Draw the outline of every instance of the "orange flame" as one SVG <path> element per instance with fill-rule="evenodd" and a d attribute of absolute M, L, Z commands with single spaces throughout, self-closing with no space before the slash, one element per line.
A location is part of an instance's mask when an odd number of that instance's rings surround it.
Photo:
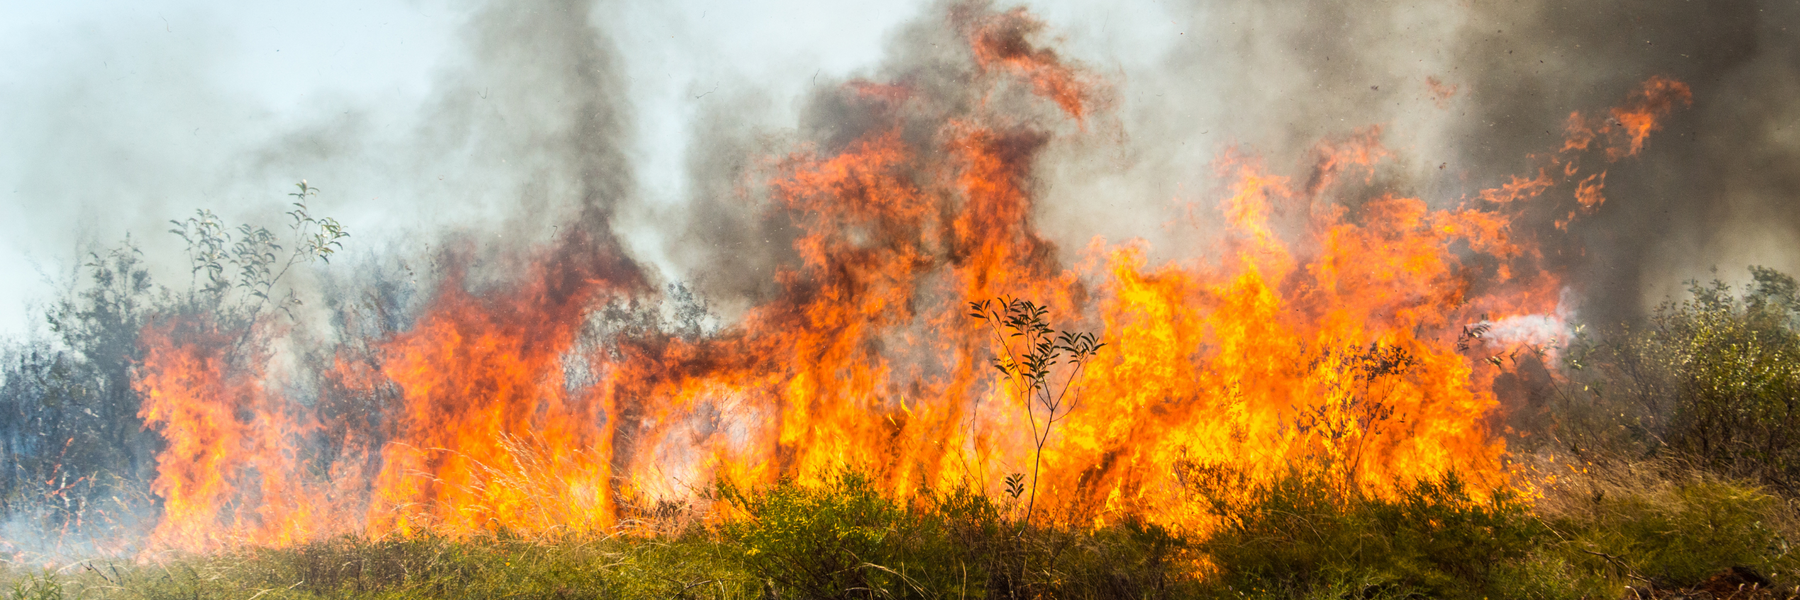
<path fill-rule="evenodd" d="M 1044 23 L 1020 7 L 999 15 L 954 15 L 956 24 L 969 29 L 969 35 L 976 62 L 983 70 L 1002 68 L 1020 75 L 1032 85 L 1036 93 L 1052 100 L 1068 114 L 1081 122 L 1092 108 L 1095 82 L 1076 69 L 1063 63 L 1053 49 L 1032 46 L 1030 39 L 1044 28 Z"/>
<path fill-rule="evenodd" d="M 206 316 L 193 316 L 152 322 L 143 335 L 149 341 L 137 387 L 145 398 L 140 412 L 147 426 L 160 430 L 167 445 L 158 457 L 158 475 L 151 488 L 163 501 L 163 517 L 151 535 L 156 542 L 177 547 L 200 548 L 239 542 L 283 544 L 310 539 L 321 532 L 318 501 L 332 497 L 328 490 L 305 486 L 294 477 L 302 461 L 292 441 L 307 427 L 306 417 L 295 414 L 295 407 L 268 393 L 262 377 L 264 352 L 238 352 L 249 342 L 242 332 L 223 328 Z"/>
<path fill-rule="evenodd" d="M 845 101 L 865 105 L 876 124 L 835 153 L 803 148 L 768 161 L 766 189 L 798 226 L 797 263 L 777 275 L 780 294 L 719 334 L 690 339 L 646 328 L 612 333 L 595 342 L 590 330 L 601 304 L 643 297 L 643 278 L 611 245 L 572 235 L 543 254 L 509 288 L 478 295 L 453 273 L 411 330 L 374 343 L 368 361 L 343 359 L 323 377 L 359 393 L 394 390 L 378 432 L 331 442 L 353 457 L 321 470 L 306 449 L 334 427 L 276 391 L 264 375 L 266 357 L 232 358 L 234 334 L 195 318 L 171 318 L 145 330 L 144 418 L 168 439 L 155 489 L 165 501 L 160 543 L 194 549 L 234 543 L 280 544 L 348 530 L 372 533 L 593 530 L 612 526 L 647 502 L 684 494 L 718 476 L 754 481 L 813 476 L 843 464 L 862 465 L 896 496 L 925 485 L 990 484 L 1029 463 L 1032 443 L 1004 380 L 983 365 L 994 349 L 961 311 L 968 301 L 1003 295 L 1034 299 L 1075 328 L 1097 328 L 1107 345 L 1081 384 L 1084 403 L 1050 436 L 1038 485 L 1040 507 L 1102 519 L 1127 511 L 1176 526 L 1200 526 L 1183 500 L 1178 463 L 1223 463 L 1264 476 L 1307 458 L 1341 466 L 1347 483 L 1372 490 L 1456 468 L 1478 482 L 1503 483 L 1504 442 L 1488 426 L 1500 403 L 1491 384 L 1501 368 L 1458 346 L 1469 324 L 1556 312 L 1562 283 L 1543 265 L 1536 232 L 1513 228 L 1521 217 L 1597 208 L 1603 173 L 1583 175 L 1578 158 L 1596 150 L 1610 161 L 1637 153 L 1687 87 L 1655 77 L 1598 129 L 1575 113 L 1564 145 L 1542 168 L 1445 209 L 1393 193 L 1349 198 L 1345 180 L 1371 181 L 1389 156 L 1374 128 L 1319 146 L 1305 180 L 1297 184 L 1234 152 L 1216 165 L 1228 186 L 1218 211 L 1232 232 L 1214 246 L 1192 249 L 1217 259 L 1149 266 L 1143 242 L 1091 244 L 1081 265 L 1067 268 L 1033 225 L 1032 165 L 1054 133 L 979 110 L 932 122 L 935 132 L 916 134 L 923 93 L 902 83 L 851 83 Z M 976 69 L 1006 72 L 1078 122 L 1094 110 L 1090 78 L 1027 40 L 1042 25 L 1021 10 L 995 15 L 959 15 Z M 1404 353 L 1408 366 L 1377 377 L 1362 371 L 1361 352 Z M 976 79 L 974 94 L 992 93 L 1002 80 Z"/>

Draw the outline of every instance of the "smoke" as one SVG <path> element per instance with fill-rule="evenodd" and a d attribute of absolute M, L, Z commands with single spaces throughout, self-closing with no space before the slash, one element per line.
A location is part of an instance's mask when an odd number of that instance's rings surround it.
<path fill-rule="evenodd" d="M 1693 86 L 1695 105 L 1678 113 L 1640 156 L 1605 166 L 1604 207 L 1558 233 L 1552 221 L 1519 224 L 1566 241 L 1547 249 L 1552 267 L 1566 269 L 1585 318 L 1606 322 L 1633 318 L 1717 265 L 1728 279 L 1753 263 L 1800 271 L 1800 212 L 1789 207 L 1800 187 L 1796 163 L 1800 110 L 1791 103 L 1797 51 L 1793 6 L 1745 1 L 1703 6 L 1685 2 L 1470 5 L 1434 3 L 1268 2 L 1123 3 L 1104 7 L 1046 1 L 1030 5 L 1049 25 L 1044 37 L 1064 55 L 1111 82 L 1112 103 L 1079 131 L 1045 150 L 1037 166 L 1038 224 L 1058 245 L 1064 265 L 1076 263 L 1091 238 L 1148 240 L 1153 260 L 1186 260 L 1207 255 L 1220 221 L 1211 210 L 1221 189 L 1211 162 L 1233 149 L 1257 155 L 1275 171 L 1301 177 L 1317 143 L 1376 127 L 1397 158 L 1382 173 L 1384 188 L 1448 207 L 1541 166 L 1534 160 L 1560 147 L 1569 113 L 1605 111 L 1653 75 L 1673 78 Z M 769 151 L 778 131 L 762 97 L 701 114 L 689 152 L 687 209 L 663 212 L 685 224 L 663 243 L 675 269 L 694 274 L 714 297 L 765 297 L 772 266 L 790 260 L 783 218 L 756 196 L 749 157 Z M 943 54 L 959 47 L 942 4 L 891 34 L 876 79 L 903 81 L 940 100 L 930 78 L 967 76 Z M 813 81 L 791 133 L 827 149 L 856 132 L 855 116 L 831 112 L 846 80 Z"/>
<path fill-rule="evenodd" d="M 767 296 L 773 270 L 793 260 L 784 222 L 756 195 L 754 158 L 798 139 L 829 140 L 829 98 L 849 79 L 937 73 L 930 58 L 956 47 L 942 4 L 855 11 L 797 4 L 745 7 L 549 4 L 525 7 L 473 4 L 376 6 L 374 18 L 346 19 L 331 5 L 291 14 L 166 5 L 59 23 L 53 34 L 19 36 L 5 90 L 7 271 L 15 282 L 65 278 L 79 247 L 110 243 L 129 231 L 159 265 L 159 281 L 181 282 L 185 266 L 161 259 L 180 255 L 162 223 L 207 206 L 234 220 L 278 224 L 284 187 L 303 177 L 325 188 L 314 211 L 344 218 L 363 249 L 431 251 L 447 233 L 478 248 L 525 248 L 557 237 L 566 222 L 609 237 L 667 279 L 696 279 L 728 309 Z M 1792 103 L 1799 50 L 1791 5 L 1745 0 L 1702 6 L 1683 2 L 1471 5 L 1330 2 L 1032 3 L 1056 49 L 1110 82 L 1115 102 L 1039 161 L 1040 224 L 1072 261 L 1092 237 L 1148 239 L 1156 259 L 1190 258 L 1206 251 L 1218 183 L 1207 165 L 1229 147 L 1254 151 L 1276 170 L 1297 169 L 1315 142 L 1376 124 L 1401 157 L 1390 176 L 1399 189 L 1445 205 L 1531 168 L 1527 156 L 1555 147 L 1568 112 L 1610 106 L 1650 75 L 1665 75 L 1694 86 L 1695 105 L 1677 116 L 1643 156 L 1608 168 L 1605 208 L 1578 224 L 1563 257 L 1591 315 L 1626 319 L 1716 266 L 1729 277 L 1750 263 L 1800 271 L 1794 210 L 1800 111 Z M 15 308 L 50 291 L 41 284 L 4 299 Z"/>
<path fill-rule="evenodd" d="M 1800 110 L 1792 101 L 1800 36 L 1788 29 L 1800 10 L 1786 3 L 1743 1 L 1712 5 L 1677 2 L 1525 3 L 1462 5 L 1437 3 L 1267 2 L 1122 3 L 1103 7 L 1059 2 L 1032 3 L 1060 52 L 1109 80 L 1116 95 L 1110 110 L 1046 150 L 1038 165 L 1039 225 L 1058 243 L 1065 265 L 1077 261 L 1090 238 L 1146 239 L 1157 260 L 1190 259 L 1210 252 L 1220 183 L 1209 165 L 1233 148 L 1257 155 L 1274 170 L 1300 176 L 1316 143 L 1376 126 L 1397 157 L 1383 175 L 1389 189 L 1447 207 L 1539 167 L 1534 160 L 1560 147 L 1569 113 L 1604 111 L 1654 75 L 1692 85 L 1695 104 L 1675 116 L 1640 156 L 1606 166 L 1603 208 L 1560 233 L 1551 221 L 1523 224 L 1567 241 L 1548 250 L 1580 297 L 1583 317 L 1608 322 L 1633 318 L 1716 266 L 1727 279 L 1740 278 L 1746 265 L 1761 264 L 1792 272 L 1800 269 L 1800 212 L 1790 208 L 1800 189 Z M 692 233 L 673 241 L 684 268 L 727 280 L 731 273 L 766 273 L 786 247 L 768 211 L 745 209 L 743 152 L 756 137 L 730 118 L 708 115 L 690 156 Z M 878 72 L 909 81 L 958 71 L 932 66 L 930 57 L 949 48 L 942 8 L 930 11 L 894 35 Z M 844 124 L 826 112 L 843 81 L 815 84 L 797 125 L 800 136 L 828 146 Z M 696 250 L 708 236 L 737 241 L 718 251 Z M 750 288 L 736 283 L 708 291 L 735 294 Z"/>
<path fill-rule="evenodd" d="M 1462 29 L 1475 41 L 1459 54 L 1458 63 L 1481 85 L 1472 92 L 1472 120 L 1459 124 L 1461 134 L 1473 138 L 1486 128 L 1500 132 L 1489 143 L 1469 144 L 1464 153 L 1473 160 L 1496 164 L 1556 135 L 1557 106 L 1592 106 L 1650 76 L 1663 75 L 1689 83 L 1696 99 L 1692 110 L 1678 113 L 1642 159 L 1615 164 L 1606 176 L 1608 204 L 1595 218 L 1573 229 L 1581 241 L 1566 258 L 1592 315 L 1625 319 L 1677 292 L 1681 280 L 1710 278 L 1711 266 L 1740 278 L 1745 265 L 1762 264 L 1791 272 L 1800 266 L 1793 242 L 1800 231 L 1800 214 L 1791 209 L 1792 199 L 1799 190 L 1792 133 L 1782 134 L 1800 115 L 1791 105 L 1798 37 L 1786 30 L 1800 14 L 1791 3 L 1741 1 L 1709 4 L 1600 2 L 1576 6 L 1551 3 L 1482 7 Z"/>
<path fill-rule="evenodd" d="M 1223 150 L 1240 146 L 1261 156 L 1276 171 L 1297 172 L 1316 141 L 1375 125 L 1398 157 L 1387 182 L 1394 190 L 1447 206 L 1537 167 L 1532 160 L 1559 147 L 1569 113 L 1602 111 L 1654 75 L 1691 84 L 1695 105 L 1675 116 L 1640 156 L 1607 166 L 1604 208 L 1570 227 L 1571 239 L 1553 258 L 1582 297 L 1583 316 L 1604 322 L 1633 318 L 1716 266 L 1727 279 L 1742 279 L 1745 265 L 1760 264 L 1791 272 L 1800 269 L 1800 212 L 1791 209 L 1800 189 L 1800 108 L 1793 103 L 1800 50 L 1799 9 L 1790 3 L 1745 1 L 1701 4 L 1683 2 L 1513 3 L 1195 2 L 1152 10 L 1048 9 L 1045 16 L 1068 34 L 1072 52 L 1117 75 L 1124 143 L 1106 153 L 1078 147 L 1050 160 L 1045 226 L 1065 241 L 1091 235 L 1148 237 L 1167 257 L 1205 251 L 1204 235 L 1178 235 L 1161 223 L 1195 221 L 1170 208 L 1217 198 L 1206 164 Z M 1202 219 L 1190 233 L 1204 233 L 1209 225 Z M 1534 224 L 1549 233 L 1553 222 Z"/>

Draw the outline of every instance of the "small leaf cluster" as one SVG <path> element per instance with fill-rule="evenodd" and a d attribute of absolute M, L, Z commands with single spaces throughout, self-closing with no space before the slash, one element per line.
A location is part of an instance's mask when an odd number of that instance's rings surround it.
<path fill-rule="evenodd" d="M 1007 377 L 1025 411 L 1031 430 L 1033 445 L 1033 467 L 1023 523 L 1028 523 L 1034 509 L 1038 477 L 1043 451 L 1056 423 L 1078 408 L 1081 398 L 1079 382 L 1089 361 L 1106 345 L 1093 333 L 1055 330 L 1047 323 L 1048 308 L 1023 299 L 999 298 L 969 302 L 969 316 L 989 326 L 999 351 L 990 364 Z M 1052 379 L 1053 368 L 1062 363 L 1065 376 L 1058 386 Z"/>
<path fill-rule="evenodd" d="M 317 260 L 328 264 L 332 255 L 343 248 L 343 240 L 350 235 L 336 219 L 313 216 L 307 204 L 321 190 L 303 180 L 296 184 L 297 191 L 287 195 L 297 198 L 288 212 L 291 249 L 283 256 L 283 247 L 275 233 L 266 228 L 245 224 L 230 229 L 219 216 L 209 210 L 197 209 L 195 215 L 184 220 L 170 220 L 173 227 L 169 231 L 185 241 L 195 286 L 216 308 L 229 308 L 252 320 L 269 301 L 276 287 L 296 264 Z M 275 303 L 278 309 L 287 310 L 302 303 L 291 291 Z M 230 306 L 225 297 L 235 290 L 242 295 L 236 306 Z"/>
<path fill-rule="evenodd" d="M 969 316 L 1006 329 L 1002 339 L 1007 351 L 991 360 L 991 364 L 1002 373 L 1021 382 L 1040 403 L 1049 404 L 1049 377 L 1052 367 L 1060 363 L 1078 365 L 1084 363 L 1105 346 L 1094 333 L 1052 330 L 1047 320 L 1048 309 L 1027 300 L 1003 298 L 969 302 Z M 1016 352 L 1012 344 L 1005 344 L 1008 338 L 1017 338 L 1022 342 Z"/>
<path fill-rule="evenodd" d="M 310 212 L 306 203 L 309 198 L 317 195 L 319 189 L 303 180 L 295 185 L 299 190 L 288 195 L 297 199 L 292 205 L 294 208 L 285 214 L 291 219 L 290 226 L 300 241 L 298 255 L 314 258 L 328 264 L 332 255 L 343 248 L 343 239 L 351 236 L 336 219 L 327 217 L 314 217 Z"/>

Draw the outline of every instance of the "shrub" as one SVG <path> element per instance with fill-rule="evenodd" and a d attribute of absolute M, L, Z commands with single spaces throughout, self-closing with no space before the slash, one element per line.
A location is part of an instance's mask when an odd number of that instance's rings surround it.
<path fill-rule="evenodd" d="M 1631 444 L 1606 444 L 1645 455 L 1671 451 L 1712 470 L 1735 477 L 1756 479 L 1793 493 L 1800 490 L 1800 287 L 1792 277 L 1767 268 L 1751 267 L 1752 282 L 1737 295 L 1730 286 L 1716 280 L 1711 286 L 1691 285 L 1687 301 L 1664 303 L 1643 327 L 1622 327 L 1599 342 L 1574 344 L 1566 365 L 1576 373 L 1574 387 L 1583 391 L 1568 400 L 1578 407 L 1573 412 L 1602 418 L 1569 425 L 1566 430 L 1626 431 Z"/>
<path fill-rule="evenodd" d="M 72 282 L 66 296 L 53 304 L 45 315 L 54 337 L 0 347 L 0 520 L 30 517 L 45 531 L 65 532 L 77 539 L 92 531 L 112 531 L 127 525 L 136 510 L 147 504 L 147 483 L 155 467 L 149 459 L 160 447 L 160 440 L 144 429 L 139 413 L 140 397 L 132 387 L 132 369 L 141 356 L 137 338 L 146 313 L 156 300 L 141 254 L 128 238 L 118 248 L 90 253 L 79 283 Z M 10 540 L 0 540 L 0 552 L 20 550 Z"/>
<path fill-rule="evenodd" d="M 1783 580 L 1796 576 L 1797 557 L 1788 549 L 1794 516 L 1786 503 L 1753 483 L 1730 481 L 1672 462 L 1592 466 L 1589 473 L 1567 477 L 1538 504 L 1538 511 L 1558 536 L 1550 541 L 1569 564 L 1620 583 L 1665 588 L 1693 585 L 1729 567 L 1746 567 Z"/>
<path fill-rule="evenodd" d="M 1528 506 L 1503 489 L 1477 497 L 1454 474 L 1401 487 L 1391 499 L 1346 489 L 1318 470 L 1295 469 L 1267 481 L 1256 481 L 1223 467 L 1189 467 L 1189 487 L 1218 520 L 1218 528 L 1200 547 L 1213 562 L 1217 575 L 1209 582 L 1215 591 L 1286 596 L 1319 595 L 1327 597 L 1422 594 L 1432 597 L 1518 596 L 1519 566 L 1527 562 L 1544 530 L 1528 513 Z"/>
<path fill-rule="evenodd" d="M 0 598 L 7 600 L 61 600 L 66 597 L 64 587 L 55 574 L 47 570 L 39 574 L 28 573 L 12 581 L 8 591 L 0 594 Z"/>
<path fill-rule="evenodd" d="M 754 492 L 723 482 L 716 497 L 738 513 L 721 527 L 722 539 L 739 550 L 745 568 L 783 597 L 824 598 L 1160 598 L 1176 596 L 1192 586 L 1193 571 L 1183 562 L 1185 543 L 1161 528 L 1129 519 L 1102 526 L 1058 526 L 1006 520 L 1004 506 L 964 486 L 937 493 L 924 489 L 905 503 L 880 494 L 865 475 L 853 470 L 836 473 L 817 486 L 786 481 Z"/>
<path fill-rule="evenodd" d="M 1790 277 L 1768 269 L 1752 268 L 1754 281 L 1742 299 L 1733 297 L 1726 285 L 1715 283 L 1712 288 L 1693 287 L 1693 298 L 1679 305 L 1666 305 L 1658 314 L 1652 340 L 1668 347 L 1678 400 L 1669 437 L 1670 445 L 1726 472 L 1759 477 L 1792 490 L 1800 480 L 1800 331 L 1800 298 L 1796 297 L 1796 282 Z"/>
<path fill-rule="evenodd" d="M 752 494 L 728 482 L 720 483 L 718 497 L 745 514 L 746 518 L 729 522 L 724 528 L 724 537 L 742 547 L 745 564 L 758 576 L 807 598 L 924 597 L 927 586 L 940 587 L 951 574 L 945 569 L 963 566 L 950 546 L 948 532 L 936 523 L 920 518 L 903 505 L 882 495 L 863 474 L 846 470 L 828 479 L 826 486 L 808 486 L 786 481 Z M 921 560 L 935 551 L 945 559 Z"/>

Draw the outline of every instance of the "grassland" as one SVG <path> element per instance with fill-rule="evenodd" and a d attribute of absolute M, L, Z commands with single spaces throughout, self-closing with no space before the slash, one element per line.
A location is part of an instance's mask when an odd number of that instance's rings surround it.
<path fill-rule="evenodd" d="M 503 532 L 474 538 L 334 539 L 281 549 L 249 548 L 201 556 L 165 556 L 153 561 L 97 560 L 62 565 L 52 571 L 11 566 L 0 587 L 1 598 L 281 599 L 286 598 L 1324 598 L 1620 598 L 1639 591 L 1690 591 L 1738 568 L 1734 586 L 1755 580 L 1764 586 L 1748 597 L 1774 597 L 1800 583 L 1800 555 L 1790 549 L 1800 530 L 1792 502 L 1758 484 L 1723 479 L 1674 460 L 1591 465 L 1530 503 L 1502 494 L 1477 496 L 1453 478 L 1420 483 L 1390 499 L 1345 493 L 1300 472 L 1252 487 L 1232 501 L 1195 493 L 1208 510 L 1230 511 L 1210 536 L 1186 536 L 1129 520 L 1098 527 L 1026 525 L 1007 517 L 1004 503 L 962 490 L 900 502 L 882 497 L 856 472 L 844 472 L 821 486 L 781 485 L 755 490 L 724 490 L 737 516 L 703 522 L 681 513 L 634 535 L 524 537 Z"/>

